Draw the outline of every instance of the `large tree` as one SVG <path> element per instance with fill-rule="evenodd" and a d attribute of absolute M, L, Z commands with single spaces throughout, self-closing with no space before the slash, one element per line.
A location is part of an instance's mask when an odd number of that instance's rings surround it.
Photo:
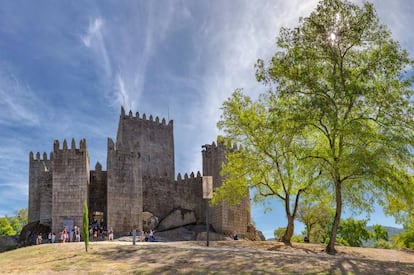
<path fill-rule="evenodd" d="M 335 215 L 332 226 L 331 235 L 326 251 L 331 254 L 335 253 L 334 245 L 344 203 L 354 208 L 369 209 L 373 204 L 374 197 L 380 198 L 380 203 L 391 208 L 396 212 L 407 206 L 407 202 L 412 199 L 413 179 L 409 172 L 412 171 L 412 147 L 414 139 L 414 127 L 411 79 L 406 77 L 405 70 L 411 66 L 412 62 L 408 55 L 393 38 L 385 26 L 380 23 L 372 4 L 366 3 L 361 7 L 347 1 L 333 0 L 323 0 L 309 16 L 300 20 L 298 26 L 292 29 L 282 28 L 277 41 L 278 48 L 269 65 L 259 59 L 257 66 L 257 79 L 268 84 L 274 84 L 277 97 L 293 103 L 286 116 L 292 118 L 292 123 L 300 123 L 305 131 L 314 132 L 318 138 L 314 139 L 313 150 L 307 157 L 318 160 L 323 168 L 325 179 L 331 183 L 333 196 L 335 201 Z M 399 203 L 401 198 L 406 198 L 405 203 Z"/>
<path fill-rule="evenodd" d="M 226 155 L 227 162 L 222 166 L 222 173 L 224 177 L 223 184 L 220 188 L 216 189 L 213 199 L 215 203 L 224 200 L 231 204 L 236 204 L 252 190 L 254 202 L 262 202 L 269 198 L 275 198 L 282 201 L 287 219 L 287 226 L 282 240 L 289 245 L 294 232 L 294 223 L 301 195 L 320 177 L 321 173 L 318 162 L 312 159 L 301 157 L 307 149 L 307 144 L 304 138 L 304 132 L 300 129 L 285 116 L 279 115 L 287 113 L 285 109 L 289 107 L 289 102 L 278 101 L 276 105 L 272 93 L 263 95 L 256 101 L 243 94 L 240 90 L 236 90 L 230 98 L 222 106 L 223 113 L 218 126 L 225 134 L 225 140 L 234 144 L 243 145 L 239 150 L 228 151 Z"/>

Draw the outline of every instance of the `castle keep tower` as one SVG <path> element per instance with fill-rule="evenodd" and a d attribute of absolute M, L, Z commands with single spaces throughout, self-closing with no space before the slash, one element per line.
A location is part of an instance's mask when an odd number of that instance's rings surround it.
<path fill-rule="evenodd" d="M 58 140 L 54 140 L 53 161 L 53 175 L 52 179 L 53 183 L 52 194 L 52 231 L 57 232 L 62 231 L 62 225 L 67 225 L 68 229 L 74 225 L 82 226 L 83 207 L 84 201 L 88 202 L 88 188 L 90 171 L 89 164 L 89 156 L 87 150 L 86 139 L 81 139 L 79 149 L 77 149 L 74 139 L 72 139 L 71 148 L 69 148 L 65 139 L 61 150 Z"/>
<path fill-rule="evenodd" d="M 53 167 L 52 154 L 50 154 L 50 159 L 47 159 L 47 155 L 45 152 L 43 155 L 43 159 L 40 159 L 40 153 L 38 152 L 35 160 L 34 157 L 33 152 L 30 152 L 29 157 L 29 215 L 28 220 L 29 222 L 40 221 L 40 223 L 45 224 L 50 226 L 52 222 L 51 212 L 52 206 L 52 171 Z"/>
<path fill-rule="evenodd" d="M 140 144 L 140 151 L 143 175 L 146 176 L 157 176 L 162 175 L 173 180 L 175 176 L 174 157 L 173 121 L 171 120 L 167 125 L 165 119 L 159 120 L 158 116 L 154 120 L 151 114 L 147 120 L 145 113 L 140 119 L 138 112 L 134 118 L 131 110 L 127 116 L 123 107 L 122 106 L 117 135 L 117 147 L 120 143 L 125 150 L 132 149 L 136 144 Z"/>

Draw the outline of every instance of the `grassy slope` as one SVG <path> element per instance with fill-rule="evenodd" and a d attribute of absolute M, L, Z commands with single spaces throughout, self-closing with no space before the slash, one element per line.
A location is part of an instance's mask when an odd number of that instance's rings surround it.
<path fill-rule="evenodd" d="M 19 274 L 32 273 L 101 274 L 142 274 L 211 273 L 268 273 L 344 273 L 348 272 L 360 274 L 414 274 L 414 255 L 408 252 L 370 249 L 340 248 L 339 256 L 332 257 L 321 252 L 322 246 L 301 244 L 294 244 L 293 248 L 285 246 L 278 242 L 213 242 L 207 249 L 203 243 L 191 242 L 169 243 L 138 243 L 135 247 L 128 243 L 115 241 L 111 243 L 106 242 L 92 243 L 87 254 L 82 243 L 60 244 L 33 246 L 6 252 L 0 254 L 0 274 L 15 273 Z"/>

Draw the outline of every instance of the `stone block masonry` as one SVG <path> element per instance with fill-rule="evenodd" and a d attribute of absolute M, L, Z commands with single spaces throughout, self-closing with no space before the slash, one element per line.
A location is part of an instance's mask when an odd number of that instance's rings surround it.
<path fill-rule="evenodd" d="M 89 156 L 85 139 L 80 140 L 78 149 L 73 138 L 69 149 L 66 139 L 60 146 L 59 140 L 54 141 L 53 152 L 48 160 L 46 153 L 40 159 L 40 152 L 34 157 L 33 153 L 29 153 L 29 221 L 49 225 L 56 234 L 62 231 L 64 225 L 82 225 L 83 203 L 88 202 L 90 223 L 96 218 L 104 228 L 112 227 L 116 235 L 128 234 L 135 228 L 139 230 L 143 228 L 143 213 L 148 212 L 157 217 L 164 231 L 187 223 L 205 224 L 205 206 L 202 197 L 202 178 L 200 173 L 179 175 L 175 178 L 173 122 L 150 116 L 128 113 L 121 107 L 116 142 L 108 137 L 107 156 L 107 171 L 103 171 L 99 161 L 95 166 L 95 170 L 90 170 Z M 224 204 L 212 208 L 210 221 L 215 230 L 222 233 L 236 231 L 240 234 L 246 233 L 250 220 L 250 200 L 246 197 L 239 206 L 229 207 Z M 203 165 L 203 175 L 212 175 L 215 189 L 223 183 L 220 173 L 227 149 L 222 143 L 214 143 L 210 145 L 204 145 L 202 153 Z M 178 221 L 175 217 L 184 216 Z"/>
<path fill-rule="evenodd" d="M 69 148 L 65 139 L 63 143 L 63 148 L 60 148 L 59 141 L 55 140 L 54 144 L 53 159 L 53 173 L 52 180 L 53 184 L 52 191 L 52 231 L 57 233 L 62 230 L 64 224 L 71 224 L 80 226 L 82 224 L 83 208 L 83 203 L 88 201 L 88 190 L 90 170 L 89 167 L 89 157 L 85 139 L 81 139 L 79 148 L 77 150 L 74 139 L 72 139 L 71 148 Z"/>

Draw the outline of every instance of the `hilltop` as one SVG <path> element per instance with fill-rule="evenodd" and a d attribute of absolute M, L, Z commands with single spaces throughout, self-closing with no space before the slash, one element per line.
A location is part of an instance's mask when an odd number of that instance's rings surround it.
<path fill-rule="evenodd" d="M 129 242 L 113 241 L 115 242 L 91 242 L 89 253 L 85 252 L 83 243 L 49 244 L 28 247 L 2 253 L 0 259 L 1 273 L 44 273 L 84 274 L 88 273 L 99 274 L 108 274 L 155 273 L 159 274 L 194 273 L 279 273 L 344 273 L 369 274 L 414 274 L 414 251 L 404 251 L 367 248 L 339 247 L 337 256 L 331 256 L 324 253 L 322 245 L 294 243 L 292 247 L 287 246 L 282 243 L 274 241 L 253 242 L 249 241 L 219 241 L 210 243 L 210 247 L 206 247 L 204 242 L 174 242 L 138 243 L 134 246 Z"/>

